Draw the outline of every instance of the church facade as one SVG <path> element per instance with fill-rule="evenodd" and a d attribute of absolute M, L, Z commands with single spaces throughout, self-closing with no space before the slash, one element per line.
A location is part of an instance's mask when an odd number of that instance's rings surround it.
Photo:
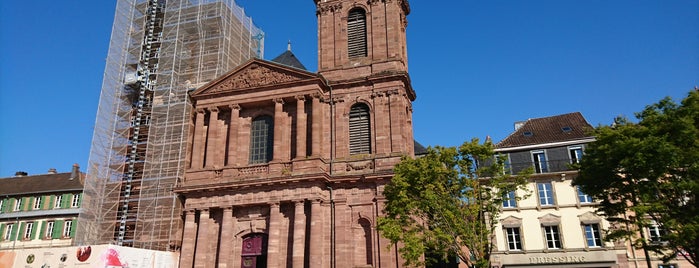
<path fill-rule="evenodd" d="M 407 72 L 406 25 L 410 8 L 407 0 L 316 0 L 318 24 L 318 72 L 306 71 L 289 51 L 272 61 L 253 59 L 193 92 L 191 96 L 195 111 L 191 118 L 187 169 L 183 180 L 176 189 L 184 204 L 184 228 L 179 267 L 399 267 L 403 263 L 396 251 L 376 230 L 377 218 L 381 215 L 384 201 L 382 191 L 393 175 L 393 168 L 403 156 L 414 157 L 415 151 L 412 128 L 412 102 L 416 97 Z"/>

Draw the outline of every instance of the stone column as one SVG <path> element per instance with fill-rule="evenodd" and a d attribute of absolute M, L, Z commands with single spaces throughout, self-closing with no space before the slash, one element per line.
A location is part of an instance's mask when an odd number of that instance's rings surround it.
<path fill-rule="evenodd" d="M 206 148 L 205 167 L 214 167 L 217 158 L 216 149 L 220 147 L 218 136 L 218 114 L 219 110 L 217 107 L 209 108 L 210 113 L 207 139 Z"/>
<path fill-rule="evenodd" d="M 323 256 L 323 219 L 322 212 L 321 201 L 316 199 L 317 200 L 311 200 L 310 236 L 309 256 Z M 322 268 L 322 258 L 318 257 L 310 257 L 309 260 L 309 268 Z"/>
<path fill-rule="evenodd" d="M 281 219 L 280 205 L 281 204 L 277 203 L 270 204 L 268 240 L 267 259 L 267 268 L 277 268 L 282 267 L 279 262 L 279 260 L 282 256 L 281 257 L 280 247 L 281 243 L 280 239 L 281 225 L 280 223 Z"/>
<path fill-rule="evenodd" d="M 283 126 L 284 122 L 283 113 L 283 107 L 284 101 L 280 98 L 274 100 L 275 105 L 274 120 L 274 128 L 273 153 L 273 161 L 281 161 L 285 159 L 284 154 L 282 151 L 283 143 L 282 145 L 283 137 L 283 130 L 284 130 Z"/>
<path fill-rule="evenodd" d="M 221 225 L 222 225 L 220 237 L 221 237 L 220 241 L 219 258 L 218 267 L 223 268 L 234 267 L 232 254 L 233 254 L 234 239 L 233 236 L 235 232 L 236 219 L 232 207 L 223 208 L 222 222 Z"/>
<path fill-rule="evenodd" d="M 306 157 L 306 145 L 307 117 L 305 111 L 305 96 L 301 95 L 296 97 L 297 101 L 296 124 L 296 159 L 302 159 Z"/>
<path fill-rule="evenodd" d="M 187 268 L 193 267 L 194 260 L 194 256 L 195 244 L 197 232 L 197 223 L 195 222 L 195 218 L 196 210 L 184 210 L 185 217 L 184 228 L 183 232 L 181 252 L 180 259 L 180 267 Z"/>
<path fill-rule="evenodd" d="M 196 268 L 205 268 L 209 267 L 207 263 L 210 250 L 208 240 L 209 242 L 209 229 L 211 228 L 209 225 L 210 221 L 209 212 L 208 208 L 200 211 L 199 224 L 196 240 L 196 246 L 194 266 Z"/>
<path fill-rule="evenodd" d="M 306 218 L 305 214 L 304 207 L 305 202 L 303 200 L 295 202 L 294 224 L 293 229 L 293 242 L 292 263 L 294 268 L 304 268 L 305 244 L 305 240 Z"/>
<path fill-rule="evenodd" d="M 236 165 L 238 162 L 238 152 L 237 154 L 239 131 L 239 119 L 240 107 L 237 103 L 229 106 L 231 110 L 230 123 L 229 121 L 228 151 L 228 155 L 227 165 L 231 166 L 232 165 Z"/>
<path fill-rule="evenodd" d="M 321 134 L 321 119 L 323 115 L 320 100 L 321 95 L 314 95 L 312 98 L 312 139 L 311 137 L 312 142 L 311 155 L 315 157 L 321 157 L 321 145 L 322 141 Z"/>
<path fill-rule="evenodd" d="M 201 169 L 203 166 L 205 139 L 206 141 L 206 132 L 204 131 L 205 109 L 196 109 L 196 118 L 194 134 L 192 150 L 192 155 L 191 168 L 196 169 Z"/>

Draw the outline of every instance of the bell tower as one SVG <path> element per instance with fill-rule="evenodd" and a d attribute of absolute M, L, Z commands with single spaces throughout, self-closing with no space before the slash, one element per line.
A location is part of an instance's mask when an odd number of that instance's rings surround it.
<path fill-rule="evenodd" d="M 410 11 L 409 2 L 404 0 L 314 0 L 317 6 L 318 28 L 318 72 L 331 81 L 348 80 L 369 76 L 373 74 L 391 72 L 407 72 L 407 57 L 406 36 L 407 16 Z"/>

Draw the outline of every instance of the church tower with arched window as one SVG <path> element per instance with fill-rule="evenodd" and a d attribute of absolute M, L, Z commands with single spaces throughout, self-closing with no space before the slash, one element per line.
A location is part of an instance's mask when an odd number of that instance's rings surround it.
<path fill-rule="evenodd" d="M 180 267 L 398 267 L 403 263 L 396 251 L 375 229 L 383 207 L 383 189 L 393 176 L 393 168 L 402 156 L 415 156 L 415 144 L 412 130 L 412 101 L 416 98 L 407 71 L 405 28 L 409 5 L 407 0 L 315 0 L 318 20 L 318 72 L 307 71 L 290 50 L 271 60 L 253 59 L 191 93 L 194 111 L 190 120 L 187 169 L 182 182 L 175 189 L 183 202 L 185 222 Z"/>

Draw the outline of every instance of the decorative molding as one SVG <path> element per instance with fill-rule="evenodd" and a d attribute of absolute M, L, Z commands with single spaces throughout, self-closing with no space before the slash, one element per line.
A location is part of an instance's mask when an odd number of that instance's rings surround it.
<path fill-rule="evenodd" d="M 351 171 L 359 171 L 368 169 L 372 169 L 374 168 L 374 164 L 373 161 L 365 161 L 367 162 L 353 163 L 347 163 L 346 167 L 346 171 L 350 172 Z"/>
<path fill-rule="evenodd" d="M 341 3 L 329 4 L 320 4 L 320 2 L 317 6 L 317 14 L 320 14 L 325 15 L 330 12 L 334 13 L 338 11 L 342 10 L 342 5 Z"/>
<path fill-rule="evenodd" d="M 306 100 L 306 96 L 304 95 L 299 95 L 295 96 L 295 99 L 298 101 L 304 101 Z"/>
<path fill-rule="evenodd" d="M 538 218 L 542 226 L 555 226 L 560 225 L 561 219 L 561 217 L 548 213 L 550 214 L 547 214 Z"/>
<path fill-rule="evenodd" d="M 508 217 L 502 220 L 501 223 L 504 228 L 513 228 L 520 227 L 522 224 L 522 220 L 523 219 L 512 216 L 508 216 Z"/>
<path fill-rule="evenodd" d="M 197 108 L 196 111 L 196 113 L 203 114 L 205 114 L 206 110 L 203 108 Z"/>
<path fill-rule="evenodd" d="M 227 106 L 232 110 L 241 110 L 241 106 L 238 104 L 232 104 Z"/>
<path fill-rule="evenodd" d="M 581 223 L 586 224 L 597 224 L 601 222 L 601 218 L 593 213 L 591 212 L 587 212 L 585 213 L 578 216 L 578 217 Z"/>
<path fill-rule="evenodd" d="M 206 92 L 209 93 L 215 93 L 234 90 L 235 89 L 245 89 L 273 85 L 301 80 L 300 78 L 290 74 L 277 71 L 258 64 L 252 64 L 247 68 L 243 69 L 240 73 L 228 78 Z"/>
<path fill-rule="evenodd" d="M 281 104 L 283 105 L 285 103 L 283 99 L 281 98 L 276 98 L 272 100 L 274 101 L 273 102 L 276 104 Z"/>

